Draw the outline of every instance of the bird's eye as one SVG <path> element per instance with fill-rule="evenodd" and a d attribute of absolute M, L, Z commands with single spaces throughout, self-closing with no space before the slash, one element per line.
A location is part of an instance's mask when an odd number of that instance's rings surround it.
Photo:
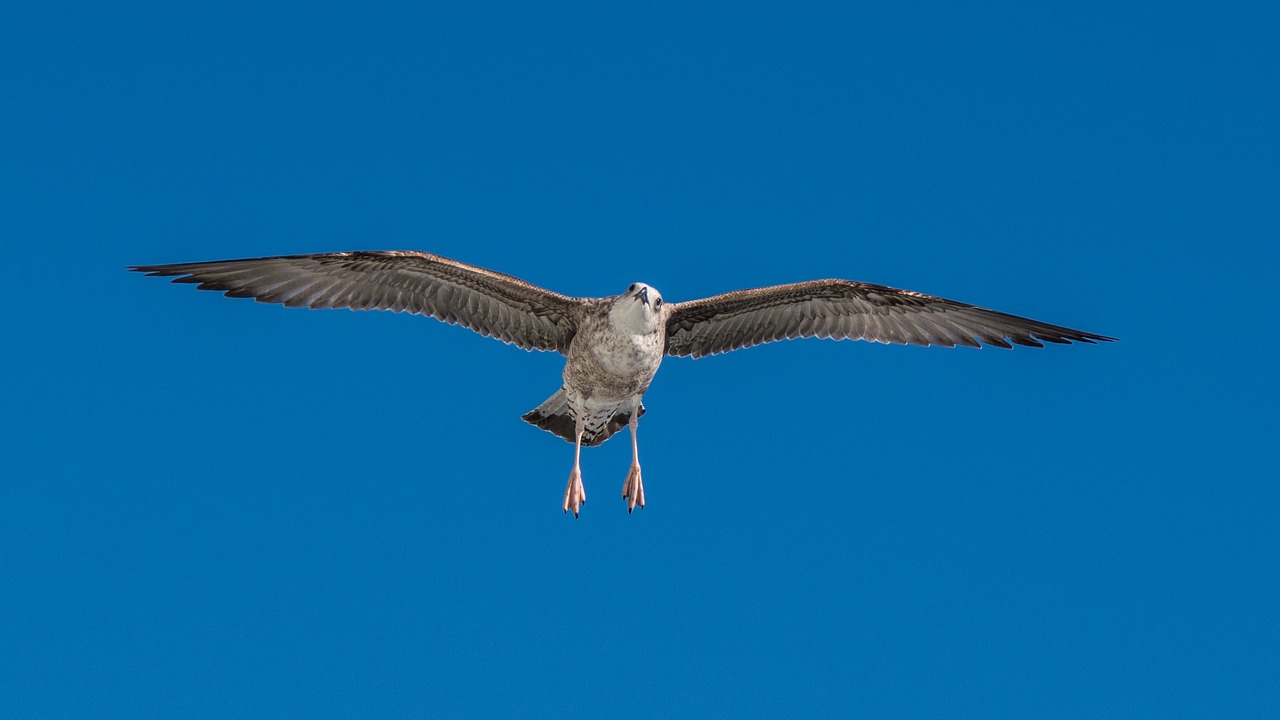
<path fill-rule="evenodd" d="M 633 292 L 636 290 L 637 286 L 636 284 L 631 284 L 628 289 L 628 292 Z"/>
<path fill-rule="evenodd" d="M 658 298 L 654 300 L 654 305 L 655 309 L 661 307 L 664 301 L 660 298 Z"/>

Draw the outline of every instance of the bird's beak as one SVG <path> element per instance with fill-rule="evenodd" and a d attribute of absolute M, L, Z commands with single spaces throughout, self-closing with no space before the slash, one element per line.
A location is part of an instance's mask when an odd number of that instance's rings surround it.
<path fill-rule="evenodd" d="M 638 297 L 646 307 L 650 304 L 648 292 L 648 287 L 639 289 Z"/>

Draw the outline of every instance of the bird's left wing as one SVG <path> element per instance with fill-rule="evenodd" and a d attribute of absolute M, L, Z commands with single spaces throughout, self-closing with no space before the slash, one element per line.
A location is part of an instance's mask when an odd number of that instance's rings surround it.
<path fill-rule="evenodd" d="M 577 311 L 582 301 L 540 288 L 517 278 L 428 253 L 409 251 L 369 251 L 286 256 L 180 264 L 133 266 L 129 269 L 149 275 L 174 277 L 173 282 L 198 284 L 198 289 L 222 291 L 228 297 L 253 298 L 260 302 L 279 303 L 289 307 L 383 310 L 427 315 L 527 349 L 566 352 L 577 328 Z"/>
<path fill-rule="evenodd" d="M 979 347 L 982 343 L 1005 348 L 1020 345 L 1042 348 L 1044 342 L 1057 343 L 1109 341 L 1113 338 L 1045 323 L 946 299 L 869 283 L 830 279 L 738 291 L 674 305 L 668 310 L 666 355 L 701 357 L 778 340 L 800 338 L 861 339 L 883 343 Z"/>

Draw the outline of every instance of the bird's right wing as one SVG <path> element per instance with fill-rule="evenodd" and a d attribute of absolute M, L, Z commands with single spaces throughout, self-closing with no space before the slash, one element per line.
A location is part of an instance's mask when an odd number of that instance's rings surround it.
<path fill-rule="evenodd" d="M 228 297 L 253 298 L 260 302 L 280 303 L 288 307 L 384 310 L 427 315 L 527 349 L 566 352 L 577 329 L 577 313 L 582 301 L 540 288 L 517 278 L 428 253 L 409 251 L 369 251 L 286 256 L 180 264 L 133 266 L 129 269 L 149 275 L 174 277 L 173 282 L 198 284 L 198 289 L 221 291 Z"/>
<path fill-rule="evenodd" d="M 1016 345 L 1043 347 L 1044 342 L 1064 344 L 1074 342 L 1092 343 L 1114 339 L 924 294 L 868 283 L 831 279 L 737 291 L 671 306 L 668 317 L 666 355 L 701 357 L 779 340 L 812 337 L 835 339 L 861 339 L 883 343 L 978 347 L 983 344 L 1006 348 Z"/>

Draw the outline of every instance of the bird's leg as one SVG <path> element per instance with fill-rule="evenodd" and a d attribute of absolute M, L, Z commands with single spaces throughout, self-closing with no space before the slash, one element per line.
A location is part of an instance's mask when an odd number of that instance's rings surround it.
<path fill-rule="evenodd" d="M 585 503 L 586 495 L 580 472 L 580 461 L 581 443 L 584 430 L 584 422 L 582 418 L 576 418 L 575 457 L 574 464 L 566 487 L 563 504 L 563 508 L 565 512 L 572 510 L 576 519 L 579 514 L 580 506 Z"/>
<path fill-rule="evenodd" d="M 631 466 L 623 487 L 622 497 L 627 500 L 628 512 L 631 513 L 637 506 L 643 508 L 645 504 L 645 499 L 642 481 L 641 468 L 638 459 L 638 445 L 637 441 L 638 419 L 638 410 L 632 413 L 629 424 L 632 440 L 633 456 Z"/>

